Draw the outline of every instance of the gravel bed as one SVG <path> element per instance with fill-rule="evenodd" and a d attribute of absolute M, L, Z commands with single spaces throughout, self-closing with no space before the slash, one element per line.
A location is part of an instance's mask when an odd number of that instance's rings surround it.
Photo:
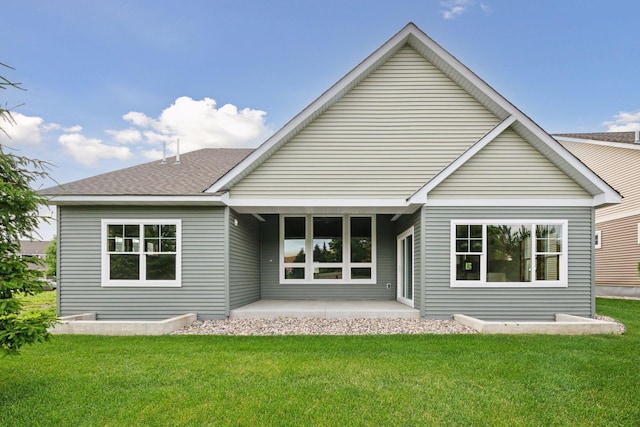
<path fill-rule="evenodd" d="M 312 318 L 276 318 L 274 319 L 246 319 L 197 321 L 188 326 L 173 332 L 173 334 L 214 335 L 236 335 L 247 336 L 270 335 L 364 335 L 387 334 L 471 334 L 478 333 L 473 329 L 452 320 L 398 319 L 352 319 L 346 318 L 334 319 Z"/>
<path fill-rule="evenodd" d="M 626 331 L 626 326 L 621 322 L 613 318 L 606 316 L 600 315 L 596 315 L 595 319 L 599 320 L 611 322 L 615 322 L 617 325 L 617 334 L 624 334 Z"/>

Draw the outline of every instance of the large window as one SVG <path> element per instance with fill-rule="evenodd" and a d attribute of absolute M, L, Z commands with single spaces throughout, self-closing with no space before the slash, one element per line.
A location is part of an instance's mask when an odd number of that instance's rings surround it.
<path fill-rule="evenodd" d="M 566 241 L 567 221 L 503 221 L 485 222 L 463 221 L 451 221 L 451 252 L 452 256 L 451 267 L 451 286 L 567 286 L 567 245 Z"/>
<path fill-rule="evenodd" d="M 123 220 L 102 220 L 102 286 L 180 286 L 181 256 L 181 220 Z"/>
<path fill-rule="evenodd" d="M 375 283 L 375 216 L 281 216 L 281 249 L 280 274 L 281 282 L 287 283 L 342 282 Z"/>

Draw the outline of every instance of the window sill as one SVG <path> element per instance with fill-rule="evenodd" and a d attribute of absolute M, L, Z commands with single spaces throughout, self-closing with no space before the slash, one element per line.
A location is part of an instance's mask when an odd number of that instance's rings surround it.
<path fill-rule="evenodd" d="M 127 287 L 152 288 L 165 288 L 172 287 L 174 288 L 183 286 L 180 282 L 152 282 L 148 281 L 144 282 L 138 281 L 124 281 L 120 282 L 103 282 L 100 287 L 114 287 L 118 288 Z"/>
<path fill-rule="evenodd" d="M 492 282 L 463 282 L 460 281 L 456 282 L 450 282 L 450 288 L 568 288 L 568 283 L 564 282 Z"/>
<path fill-rule="evenodd" d="M 359 280 L 340 280 L 342 279 L 332 280 L 327 279 L 323 280 L 281 280 L 279 285 L 330 285 L 335 284 L 344 285 L 361 284 L 374 285 L 377 283 L 375 279 Z"/>

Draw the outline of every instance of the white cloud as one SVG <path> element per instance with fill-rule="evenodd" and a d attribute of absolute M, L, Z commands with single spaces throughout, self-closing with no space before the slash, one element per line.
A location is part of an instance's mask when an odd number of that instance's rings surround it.
<path fill-rule="evenodd" d="M 452 20 L 456 18 L 461 15 L 471 11 L 476 5 L 476 0 L 442 0 L 439 5 L 445 9 L 440 10 L 443 17 L 448 20 Z M 482 1 L 479 5 L 480 10 L 485 14 L 491 14 L 491 9 L 489 5 L 483 2 Z"/>
<path fill-rule="evenodd" d="M 71 127 L 63 129 L 65 132 L 72 133 L 77 133 L 81 132 L 83 128 L 79 125 L 76 125 Z"/>
<path fill-rule="evenodd" d="M 142 141 L 142 135 L 140 131 L 136 129 L 130 128 L 129 129 L 119 130 L 121 131 L 109 130 L 105 131 L 112 136 L 114 140 L 122 144 L 132 143 L 136 143 Z"/>
<path fill-rule="evenodd" d="M 620 112 L 614 116 L 613 120 L 604 122 L 603 123 L 604 126 L 607 126 L 607 131 L 612 132 L 619 132 L 640 130 L 640 110 L 635 112 Z"/>
<path fill-rule="evenodd" d="M 180 139 L 180 152 L 187 152 L 202 148 L 232 147 L 255 147 L 267 137 L 271 132 L 265 124 L 265 112 L 258 110 L 247 108 L 240 110 L 232 104 L 226 104 L 218 108 L 215 100 L 210 98 L 195 100 L 189 97 L 183 96 L 178 99 L 161 113 L 158 118 L 152 118 L 140 112 L 129 112 L 122 118 L 140 129 L 131 128 L 125 131 L 109 131 L 118 142 L 125 142 L 117 138 L 125 136 L 120 132 L 126 132 L 132 139 L 126 142 L 145 142 L 151 144 L 159 145 L 166 141 L 168 154 L 176 151 L 176 140 Z M 146 157 L 162 152 L 158 147 L 145 152 Z M 135 135 L 144 136 L 144 140 L 133 140 Z"/>
<path fill-rule="evenodd" d="M 2 128 L 6 133 L 0 131 L 0 143 L 8 145 L 25 145 L 34 146 L 40 144 L 42 140 L 41 131 L 41 127 L 44 121 L 42 118 L 38 117 L 27 116 L 14 112 L 11 115 L 15 123 L 5 122 L 0 124 Z"/>
<path fill-rule="evenodd" d="M 111 146 L 104 144 L 101 140 L 93 138 L 88 138 L 78 133 L 64 134 L 59 137 L 58 141 L 65 149 L 67 153 L 80 163 L 87 165 L 95 164 L 100 159 L 113 159 L 126 160 L 130 159 L 133 155 L 129 147 L 125 147 Z"/>
<path fill-rule="evenodd" d="M 458 16 L 466 12 L 470 2 L 469 0 L 446 0 L 440 2 L 440 5 L 446 9 L 440 11 L 444 18 L 449 20 L 454 19 Z"/>

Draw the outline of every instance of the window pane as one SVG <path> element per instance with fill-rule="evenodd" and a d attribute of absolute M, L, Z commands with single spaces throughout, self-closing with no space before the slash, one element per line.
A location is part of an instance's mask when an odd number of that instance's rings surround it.
<path fill-rule="evenodd" d="M 156 225 L 150 224 L 152 225 L 144 225 L 144 234 L 145 238 L 153 237 L 157 238 L 160 234 L 160 225 L 154 224 Z"/>
<path fill-rule="evenodd" d="M 456 280 L 480 280 L 480 255 L 456 255 Z"/>
<path fill-rule="evenodd" d="M 525 282 L 530 281 L 530 244 L 531 226 L 522 224 L 511 224 L 507 225 L 487 225 L 487 282 Z"/>
<path fill-rule="evenodd" d="M 139 255 L 125 254 L 126 255 L 112 254 L 109 256 L 110 264 L 109 262 L 110 278 L 112 280 L 139 280 Z"/>
<path fill-rule="evenodd" d="M 285 270 L 285 279 L 305 279 L 305 269 L 303 268 L 296 268 L 286 267 Z"/>
<path fill-rule="evenodd" d="M 284 217 L 284 233 L 285 237 L 284 244 L 284 263 L 305 263 L 305 218 L 301 217 Z M 302 278 L 304 278 L 304 272 Z"/>
<path fill-rule="evenodd" d="M 313 262 L 342 262 L 342 217 L 313 217 Z"/>
<path fill-rule="evenodd" d="M 562 252 L 562 225 L 540 225 L 536 227 L 536 252 Z"/>
<path fill-rule="evenodd" d="M 468 239 L 457 239 L 456 242 L 456 251 L 459 252 L 468 252 L 469 250 L 469 243 Z"/>
<path fill-rule="evenodd" d="M 146 255 L 146 268 L 147 280 L 175 280 L 176 276 L 176 255 L 172 254 L 165 254 L 161 255 Z"/>
<path fill-rule="evenodd" d="M 482 238 L 482 225 L 471 225 L 469 226 L 470 230 L 469 234 L 471 238 Z"/>
<path fill-rule="evenodd" d="M 536 280 L 551 280 L 555 281 L 560 280 L 560 255 L 536 255 Z"/>
<path fill-rule="evenodd" d="M 160 240 L 157 238 L 145 238 L 145 252 L 159 252 L 159 244 Z"/>
<path fill-rule="evenodd" d="M 136 238 L 140 237 L 140 229 L 139 225 L 135 224 L 133 225 L 125 225 L 124 227 L 125 237 L 131 238 L 135 237 Z"/>
<path fill-rule="evenodd" d="M 469 230 L 468 225 L 457 225 L 456 228 L 456 237 L 459 238 L 465 238 L 469 237 Z"/>
<path fill-rule="evenodd" d="M 350 217 L 351 227 L 351 262 L 371 262 L 372 256 L 372 219 L 369 217 Z"/>
<path fill-rule="evenodd" d="M 333 280 L 342 279 L 342 268 L 314 268 L 314 279 Z"/>
<path fill-rule="evenodd" d="M 108 236 L 109 238 L 116 237 L 123 237 L 124 227 L 123 225 L 108 225 Z"/>
<path fill-rule="evenodd" d="M 372 275 L 371 270 L 372 272 L 371 268 L 351 268 L 351 279 L 371 279 Z"/>
<path fill-rule="evenodd" d="M 161 252 L 176 252 L 176 239 L 170 238 L 163 238 L 161 242 Z"/>
<path fill-rule="evenodd" d="M 161 236 L 165 238 L 175 238 L 176 236 L 176 225 L 161 225 Z"/>

